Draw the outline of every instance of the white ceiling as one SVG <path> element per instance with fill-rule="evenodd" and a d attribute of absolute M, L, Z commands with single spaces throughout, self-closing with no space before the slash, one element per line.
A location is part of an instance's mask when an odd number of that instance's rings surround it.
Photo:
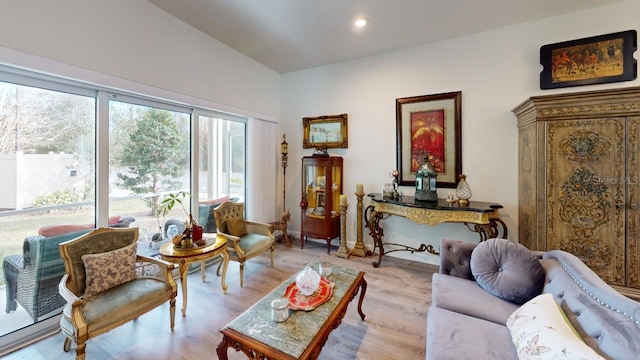
<path fill-rule="evenodd" d="M 357 58 L 383 52 L 451 39 L 456 37 L 624 1 L 620 0 L 147 0 L 167 12 L 227 45 L 280 73 L 284 73 Z M 353 21 L 360 16 L 368 17 L 370 23 L 366 28 L 356 30 Z"/>

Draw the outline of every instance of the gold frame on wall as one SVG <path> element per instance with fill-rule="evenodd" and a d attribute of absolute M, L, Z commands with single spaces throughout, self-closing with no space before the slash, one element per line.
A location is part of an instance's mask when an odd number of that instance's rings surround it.
<path fill-rule="evenodd" d="M 332 115 L 313 117 L 303 117 L 303 148 L 348 148 L 348 114 L 340 114 L 338 115 Z"/>

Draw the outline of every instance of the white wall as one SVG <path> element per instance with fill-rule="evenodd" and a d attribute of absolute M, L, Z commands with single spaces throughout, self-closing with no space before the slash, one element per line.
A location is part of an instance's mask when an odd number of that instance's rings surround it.
<path fill-rule="evenodd" d="M 281 99 L 281 75 L 178 20 L 145 0 L 60 0 L 54 1 L 32 0 L 3 0 L 0 7 L 0 63 L 97 85 L 214 110 L 227 112 L 273 123 L 279 122 Z M 247 155 L 249 163 L 271 164 L 271 178 L 262 182 L 268 190 L 253 192 L 261 195 L 259 204 L 253 204 L 253 210 L 265 213 L 275 220 L 275 188 L 276 152 L 257 151 Z M 256 205 L 263 206 L 264 211 L 257 210 Z M 277 140 L 277 134 L 273 134 L 273 141 Z M 106 178 L 97 182 L 107 182 Z M 265 200 L 270 193 L 270 201 Z"/>
<path fill-rule="evenodd" d="M 518 174 L 517 154 L 518 150 L 516 119 L 511 110 L 530 96 L 640 85 L 638 81 L 541 91 L 539 87 L 539 50 L 542 45 L 638 28 L 637 15 L 640 11 L 640 1 L 634 0 L 619 4 L 477 34 L 439 43 L 391 52 L 283 75 L 282 114 L 282 132 L 287 134 L 289 145 L 289 167 L 287 171 L 287 207 L 293 211 L 291 230 L 300 231 L 299 203 L 300 199 L 300 158 L 313 152 L 302 149 L 302 117 L 348 113 L 349 149 L 334 149 L 330 154 L 344 156 L 344 188 L 350 204 L 348 216 L 348 243 L 355 242 L 355 183 L 364 183 L 365 192 L 379 192 L 382 184 L 391 180 L 388 174 L 396 168 L 395 115 L 395 98 L 462 90 L 462 166 L 473 192 L 473 200 L 497 202 L 504 206 L 501 217 L 509 226 L 509 238 L 517 240 Z M 436 246 L 440 238 L 448 237 L 477 242 L 478 237 L 460 224 L 445 224 L 432 227 L 417 225 L 403 218 L 393 217 L 382 221 L 386 240 L 416 246 L 422 242 Z M 437 257 L 424 254 L 394 253 L 399 256 L 432 263 L 438 263 Z M 403 188 L 404 193 L 413 194 L 413 188 Z M 365 228 L 365 242 L 372 243 Z M 448 191 L 444 188 L 439 197 L 444 197 Z"/>
<path fill-rule="evenodd" d="M 32 68 L 65 76 L 76 77 L 106 85 L 122 87 L 119 81 L 99 75 L 106 75 L 127 80 L 124 88 L 152 86 L 156 96 L 163 97 L 162 89 L 184 95 L 188 101 L 201 100 L 219 110 L 240 113 L 244 115 L 276 120 L 280 112 L 280 75 L 180 21 L 145 0 L 59 0 L 53 1 L 31 0 L 2 0 L 0 15 L 0 62 Z M 40 61 L 22 56 L 22 52 L 56 62 Z M 76 68 L 67 68 L 65 64 Z"/>

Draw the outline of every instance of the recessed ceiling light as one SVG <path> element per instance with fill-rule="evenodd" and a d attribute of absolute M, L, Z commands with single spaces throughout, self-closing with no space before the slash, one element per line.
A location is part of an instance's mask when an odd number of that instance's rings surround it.
<path fill-rule="evenodd" d="M 361 28 L 367 25 L 368 21 L 368 19 L 366 18 L 360 18 L 355 21 L 355 26 Z"/>

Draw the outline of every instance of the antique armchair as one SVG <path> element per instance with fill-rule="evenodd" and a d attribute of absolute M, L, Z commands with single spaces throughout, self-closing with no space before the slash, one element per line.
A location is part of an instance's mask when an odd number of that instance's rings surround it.
<path fill-rule="evenodd" d="M 34 323 L 64 306 L 66 302 L 59 294 L 58 285 L 65 272 L 64 265 L 59 253 L 59 244 L 85 234 L 96 226 L 92 224 L 58 224 L 42 226 L 38 231 L 38 235 L 28 236 L 23 241 L 22 253 L 8 254 L 4 257 L 2 263 L 6 286 L 6 300 L 5 311 L 8 313 L 16 310 L 18 305 L 22 306 L 32 318 Z M 109 218 L 109 227 L 128 227 L 135 219 L 129 216 L 124 217 L 117 216 Z"/>
<path fill-rule="evenodd" d="M 66 302 L 60 324 L 61 331 L 65 335 L 64 350 L 69 351 L 72 341 L 76 342 L 76 360 L 85 360 L 86 341 L 121 325 L 169 301 L 170 305 L 170 328 L 174 329 L 175 309 L 175 300 L 177 293 L 177 286 L 171 274 L 174 265 L 161 260 L 137 255 L 138 228 L 113 229 L 109 228 L 100 228 L 78 238 L 59 244 L 60 253 L 64 262 L 65 274 L 59 283 L 59 292 Z"/>
<path fill-rule="evenodd" d="M 240 266 L 240 285 L 243 286 L 244 268 L 244 262 L 268 250 L 271 250 L 271 266 L 273 266 L 275 239 L 272 233 L 272 226 L 265 223 L 246 221 L 244 219 L 244 203 L 237 203 L 227 202 L 214 209 L 217 233 L 226 237 L 229 256 L 230 260 L 239 262 Z"/>

